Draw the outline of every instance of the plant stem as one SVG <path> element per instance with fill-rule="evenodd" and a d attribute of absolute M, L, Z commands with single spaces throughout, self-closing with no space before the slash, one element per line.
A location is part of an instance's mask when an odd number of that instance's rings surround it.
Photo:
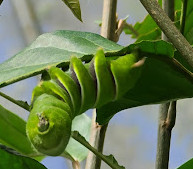
<path fill-rule="evenodd" d="M 34 10 L 33 5 L 31 2 L 32 1 L 21 0 L 19 1 L 11 0 L 11 4 L 13 7 L 14 11 L 16 14 L 16 16 L 15 16 L 18 21 L 19 25 L 21 28 L 22 32 L 21 32 L 23 36 L 25 45 L 26 45 L 30 44 L 33 40 L 37 38 L 38 35 L 42 32 L 40 26 L 38 22 L 38 19 Z"/>
<path fill-rule="evenodd" d="M 81 169 L 80 164 L 78 161 L 72 161 L 72 165 L 73 169 Z"/>
<path fill-rule="evenodd" d="M 13 99 L 13 98 L 1 92 L 0 91 L 0 96 L 4 97 L 5 98 L 15 104 L 23 108 L 28 111 L 30 110 L 30 109 L 29 105 L 25 102 Z"/>
<path fill-rule="evenodd" d="M 186 59 L 190 66 L 191 65 L 193 68 L 193 49 L 189 43 L 175 26 L 168 16 L 166 14 L 162 9 L 156 0 L 140 0 L 143 5 L 155 21 L 162 30 L 166 36 L 167 36 L 170 41 L 176 48 L 181 54 L 184 59 Z"/>
<path fill-rule="evenodd" d="M 104 0 L 103 7 L 102 25 L 101 30 L 101 35 L 106 38 L 110 40 L 114 41 L 115 37 L 116 25 L 116 12 L 117 4 L 117 0 Z"/>
<path fill-rule="evenodd" d="M 116 41 L 117 39 L 115 31 L 116 31 L 116 16 L 117 0 L 104 0 L 103 5 L 103 15 L 102 20 L 101 35 L 106 38 L 113 41 Z M 107 128 L 108 124 L 104 125 L 99 125 L 96 121 L 96 110 L 94 110 L 93 113 L 92 124 L 91 129 L 90 144 L 98 150 L 96 151 L 103 152 L 104 141 Z M 86 162 L 86 166 L 85 169 L 100 169 L 101 165 L 101 159 L 96 156 L 91 152 L 89 152 Z"/>
<path fill-rule="evenodd" d="M 169 103 L 165 103 L 161 105 L 160 104 L 159 119 L 158 134 L 157 145 L 156 164 L 156 169 L 168 169 L 169 159 L 170 149 L 171 135 L 172 129 L 175 123 L 176 115 L 176 102 L 171 102 Z M 174 0 L 165 0 L 163 1 L 162 2 L 163 8 L 166 13 L 173 22 L 174 20 Z M 162 31 L 162 39 L 168 41 L 168 39 Z M 169 107 L 171 107 L 170 111 L 169 108 Z"/>
<path fill-rule="evenodd" d="M 103 151 L 104 141 L 107 128 L 108 124 L 104 125 L 99 125 L 96 121 L 96 109 L 94 109 L 93 112 L 92 122 L 91 131 L 90 141 L 89 141 L 92 146 L 97 149 L 97 151 L 102 153 Z M 86 166 L 85 169 L 100 169 L 101 163 L 101 159 L 96 156 L 91 152 L 89 152 L 86 162 Z"/>
<path fill-rule="evenodd" d="M 156 169 L 168 169 L 169 157 L 170 148 L 171 132 L 175 124 L 176 114 L 176 103 L 174 100 L 174 102 L 163 104 L 160 107 L 160 112 L 158 134 L 157 154 L 156 159 Z"/>

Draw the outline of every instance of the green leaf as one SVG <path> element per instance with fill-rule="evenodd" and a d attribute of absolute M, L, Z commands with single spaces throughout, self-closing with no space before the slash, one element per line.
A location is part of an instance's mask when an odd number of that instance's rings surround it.
<path fill-rule="evenodd" d="M 0 105 L 0 143 L 1 143 L 10 147 L 25 155 L 33 156 L 37 154 L 31 146 L 31 144 L 28 139 L 26 135 L 26 131 L 25 126 L 26 128 L 26 122 L 22 119 L 16 115 L 11 112 Z"/>
<path fill-rule="evenodd" d="M 191 45 L 192 43 L 193 45 L 193 21 L 192 23 L 193 17 L 193 1 L 189 1 L 191 0 L 187 1 L 187 8 L 185 22 L 184 35 Z"/>
<path fill-rule="evenodd" d="M 123 47 L 96 34 L 86 32 L 66 31 L 56 31 L 56 32 L 44 34 L 38 37 L 36 41 L 29 47 L 25 49 L 16 55 L 0 65 L 0 88 L 7 85 L 18 81 L 41 73 L 48 67 L 59 65 L 62 66 L 67 65 L 70 59 L 70 56 L 74 55 L 85 60 L 90 60 L 100 46 L 102 48 L 107 52 L 120 51 Z"/>
<path fill-rule="evenodd" d="M 41 164 L 35 160 L 28 157 L 22 156 L 15 152 L 15 151 L 8 148 L 4 146 L 0 145 L 0 168 L 3 169 L 46 169 L 46 167 L 45 167 Z M 23 142 L 20 143 L 24 144 Z"/>
<path fill-rule="evenodd" d="M 128 29 L 124 29 L 125 33 L 128 34 L 132 34 L 132 38 L 137 38 L 137 39 L 141 37 L 141 36 L 145 36 L 145 34 L 147 34 L 152 31 L 158 28 L 157 24 L 154 21 L 150 15 L 147 15 L 144 20 L 140 23 L 138 22 L 134 25 L 133 29 L 134 29 L 136 33 L 135 34 L 131 31 Z M 158 37 L 155 38 L 158 39 Z M 150 40 L 152 39 L 147 39 Z"/>
<path fill-rule="evenodd" d="M 58 31 L 56 32 L 42 35 L 29 47 L 4 63 L 0 65 L 0 72 L 2 76 L 0 76 L 0 84 L 3 86 L 39 73 L 43 71 L 45 68 L 58 65 L 63 66 L 67 66 L 71 55 L 75 55 L 85 61 L 90 61 L 93 55 L 99 47 L 104 48 L 106 56 L 112 58 L 136 51 L 140 54 L 138 55 L 146 58 L 145 62 L 143 66 L 141 75 L 136 85 L 121 99 L 103 106 L 98 112 L 97 118 L 100 123 L 105 123 L 116 113 L 121 110 L 132 107 L 148 104 L 154 104 L 163 102 L 169 100 L 188 98 L 193 96 L 193 85 L 192 80 L 193 78 L 187 65 L 178 58 L 174 54 L 173 46 L 169 43 L 162 41 L 143 41 L 140 43 L 136 43 L 124 48 L 95 34 L 83 32 L 65 31 Z M 177 60 L 181 63 L 180 65 Z"/>
<path fill-rule="evenodd" d="M 136 42 L 139 42 L 143 40 L 155 40 L 160 39 L 161 35 L 161 32 L 159 28 L 155 28 L 155 29 L 146 33 L 141 35 L 137 38 Z"/>
<path fill-rule="evenodd" d="M 119 165 L 115 158 L 114 159 L 113 155 L 109 155 L 109 156 L 104 155 L 96 150 L 96 149 L 89 144 L 82 135 L 80 135 L 78 131 L 73 131 L 75 132 L 72 132 L 71 136 L 76 140 L 87 148 L 95 154 L 98 158 L 102 160 L 113 169 L 125 169 L 125 167 Z"/>
<path fill-rule="evenodd" d="M 193 163 L 193 158 L 191 159 L 176 169 L 192 169 Z"/>
<path fill-rule="evenodd" d="M 83 114 L 78 116 L 73 120 L 72 125 L 72 131 L 77 131 L 88 141 L 89 141 L 90 135 L 91 120 L 87 115 L 83 113 Z M 65 151 L 76 161 L 82 162 L 87 156 L 88 152 L 87 148 L 86 148 L 79 143 L 75 140 L 72 138 L 70 138 L 70 140 L 67 146 Z"/>
<path fill-rule="evenodd" d="M 79 0 L 62 0 L 70 9 L 76 18 L 80 20 L 81 21 L 82 21 L 81 14 L 81 12 Z"/>
<path fill-rule="evenodd" d="M 155 57 L 162 55 L 164 57 L 169 58 L 167 57 L 173 58 L 174 56 L 174 48 L 172 44 L 168 42 L 162 40 L 158 40 L 156 41 L 143 41 L 138 43 L 132 44 L 127 47 L 126 47 L 129 53 L 131 53 L 133 51 L 137 50 L 141 53 L 138 53 L 143 56 L 141 57 L 145 57 L 142 55 L 146 55 L 148 57 L 153 56 L 157 56 Z"/>
<path fill-rule="evenodd" d="M 160 29 L 150 15 L 147 15 L 143 21 L 141 22 L 137 22 L 133 27 L 132 25 L 128 26 L 125 27 L 124 30 L 125 33 L 128 34 L 132 35 L 131 37 L 136 39 L 137 41 L 135 42 L 139 42 L 143 40 L 154 40 L 161 39 L 161 31 Z M 175 3 L 175 19 L 174 21 L 176 26 L 179 27 L 179 22 L 181 11 L 181 0 L 176 0 Z M 162 4 L 162 2 L 163 1 L 159 0 L 159 3 Z"/>

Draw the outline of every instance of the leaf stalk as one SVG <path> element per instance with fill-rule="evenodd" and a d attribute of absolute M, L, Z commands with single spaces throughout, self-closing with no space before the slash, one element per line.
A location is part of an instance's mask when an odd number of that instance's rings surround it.
<path fill-rule="evenodd" d="M 13 99 L 13 98 L 1 92 L 0 91 L 0 96 L 1 96 L 13 103 L 23 108 L 28 111 L 30 110 L 30 106 L 25 102 Z"/>

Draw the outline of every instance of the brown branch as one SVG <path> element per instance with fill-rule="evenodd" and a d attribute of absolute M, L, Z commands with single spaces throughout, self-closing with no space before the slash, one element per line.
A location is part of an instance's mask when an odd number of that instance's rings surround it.
<path fill-rule="evenodd" d="M 175 124 L 176 114 L 176 101 L 172 101 L 174 102 L 166 103 L 160 105 L 159 119 L 158 136 L 157 145 L 156 164 L 156 169 L 168 169 L 169 160 L 170 148 L 171 136 L 172 130 Z M 164 0 L 163 3 L 163 8 L 164 10 L 168 15 L 171 20 L 174 21 L 174 0 Z M 166 35 L 162 32 L 162 39 L 167 41 L 169 40 Z"/>

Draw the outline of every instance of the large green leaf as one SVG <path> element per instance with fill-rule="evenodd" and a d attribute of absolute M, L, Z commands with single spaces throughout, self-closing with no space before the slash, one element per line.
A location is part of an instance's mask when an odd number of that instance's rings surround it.
<path fill-rule="evenodd" d="M 89 141 L 90 135 L 91 120 L 87 115 L 83 113 L 83 114 L 78 116 L 73 120 L 72 125 L 72 131 L 79 131 L 80 134 L 88 141 Z M 88 149 L 86 148 L 82 145 L 72 138 L 70 138 L 70 140 L 67 146 L 65 151 L 69 154 L 66 155 L 70 155 L 75 161 L 79 161 L 80 162 L 86 158 L 88 153 Z"/>
<path fill-rule="evenodd" d="M 176 169 L 192 169 L 193 167 L 193 158 L 191 159 Z"/>
<path fill-rule="evenodd" d="M 0 87 L 2 87 L 20 80 L 39 74 L 48 67 L 57 65 L 62 64 L 64 65 L 69 62 L 70 56 L 75 55 L 79 58 L 83 58 L 83 56 L 87 56 L 84 60 L 89 60 L 99 47 L 103 48 L 106 52 L 111 51 L 117 51 L 122 49 L 123 47 L 116 44 L 96 34 L 84 32 L 68 31 L 56 31 L 56 32 L 44 34 L 38 37 L 36 41 L 32 45 L 0 65 Z"/>
<path fill-rule="evenodd" d="M 22 156 L 17 153 L 13 150 L 4 146 L 0 145 L 0 168 L 3 169 L 46 169 L 46 167 L 45 167 L 37 161 L 28 157 Z M 23 144 L 25 143 L 20 142 Z"/>
<path fill-rule="evenodd" d="M 176 59 L 179 59 L 176 54 L 174 59 L 174 50 L 172 44 L 162 41 L 143 41 L 140 43 L 136 43 L 124 48 L 95 34 L 89 33 L 69 31 L 58 31 L 56 32 L 42 35 L 29 47 L 4 63 L 0 65 L 0 72 L 2 76 L 0 78 L 1 86 L 17 81 L 41 72 L 47 67 L 57 65 L 66 66 L 70 59 L 70 56 L 75 55 L 83 60 L 89 61 L 95 53 L 99 46 L 100 47 L 104 48 L 106 56 L 119 56 L 137 50 L 141 57 L 147 57 L 143 68 L 142 73 L 135 87 L 128 92 L 122 99 L 112 103 L 110 103 L 99 110 L 97 117 L 100 123 L 106 122 L 116 113 L 121 110 L 132 107 L 148 104 L 160 103 L 167 100 L 187 98 L 193 96 L 192 74 L 187 70 L 191 70 L 184 62 L 179 60 L 185 67 L 179 64 Z"/>
<path fill-rule="evenodd" d="M 108 104 L 104 106 L 97 110 L 97 121 L 101 124 L 107 123 L 113 116 L 113 115 L 122 110 L 125 109 L 138 106 L 150 104 L 155 104 L 164 102 L 170 100 L 176 100 L 185 98 L 189 98 L 193 97 L 193 74 L 179 63 L 175 58 L 170 58 L 160 54 L 156 56 L 152 55 L 153 50 L 158 51 L 164 53 L 169 51 L 168 45 L 157 50 L 156 46 L 159 48 L 159 45 L 153 45 L 149 48 L 149 42 L 143 42 L 135 45 L 140 49 L 145 51 L 145 47 L 147 46 L 149 51 L 151 48 L 152 53 L 145 53 L 141 52 L 141 56 L 147 57 L 143 66 L 142 69 L 141 75 L 135 86 L 125 94 L 125 96 L 119 100 Z M 133 49 L 133 44 L 129 46 Z M 185 62 L 184 65 L 188 67 Z M 163 46 L 163 40 L 162 43 Z"/>
<path fill-rule="evenodd" d="M 25 131 L 26 123 L 23 119 L 22 119 L 16 115 L 11 112 L 0 105 L 0 143 L 1 143 L 10 147 L 25 155 L 32 156 L 37 155 L 37 154 L 32 147 L 26 135 L 26 129 Z"/>
<path fill-rule="evenodd" d="M 76 18 L 80 20 L 81 22 L 82 20 L 81 15 L 81 11 L 80 7 L 79 0 L 62 0 L 70 9 Z"/>

